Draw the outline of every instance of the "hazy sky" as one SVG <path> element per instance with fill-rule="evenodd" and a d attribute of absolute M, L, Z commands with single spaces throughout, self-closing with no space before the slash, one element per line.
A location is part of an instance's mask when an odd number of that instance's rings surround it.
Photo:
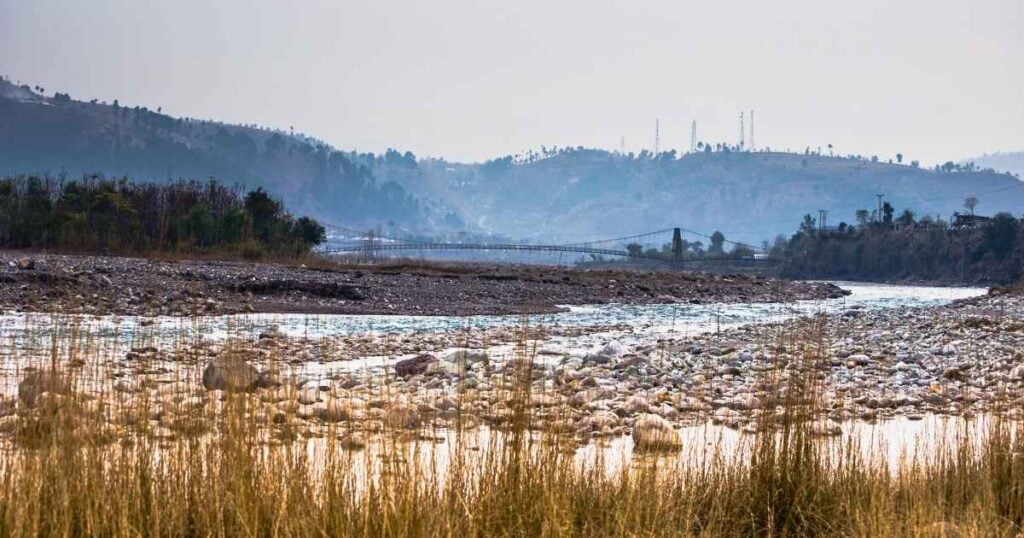
<path fill-rule="evenodd" d="M 0 74 L 84 99 L 118 100 L 125 105 L 159 106 L 171 114 L 297 129 L 346 149 L 377 152 L 389 147 L 459 160 L 478 160 L 546 145 L 618 148 L 622 136 L 628 152 L 653 147 L 655 118 L 660 118 L 662 148 L 688 149 L 691 119 L 697 120 L 700 140 L 737 142 L 739 110 L 756 110 L 756 143 L 782 149 L 834 144 L 838 151 L 890 157 L 898 151 L 926 163 L 995 151 L 1024 149 L 1024 0 L 680 1 L 519 0 L 480 3 L 465 0 L 294 2 L 277 1 L 0 0 Z"/>

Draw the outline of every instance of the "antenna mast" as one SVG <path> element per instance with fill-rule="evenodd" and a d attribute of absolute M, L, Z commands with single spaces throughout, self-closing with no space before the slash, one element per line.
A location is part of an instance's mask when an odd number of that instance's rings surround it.
<path fill-rule="evenodd" d="M 745 143 L 744 142 L 745 131 L 744 124 L 744 113 L 742 110 L 740 113 L 740 123 L 739 128 L 740 126 L 739 150 L 743 151 Z"/>
<path fill-rule="evenodd" d="M 656 158 L 660 152 L 660 124 L 658 119 L 656 119 L 655 133 L 655 137 L 654 154 Z"/>
<path fill-rule="evenodd" d="M 690 152 L 693 153 L 696 151 L 697 139 L 697 126 L 695 118 L 691 124 L 691 141 Z"/>
<path fill-rule="evenodd" d="M 754 112 L 752 109 L 750 112 L 750 130 L 749 145 L 751 152 L 756 150 L 755 142 L 754 129 Z"/>

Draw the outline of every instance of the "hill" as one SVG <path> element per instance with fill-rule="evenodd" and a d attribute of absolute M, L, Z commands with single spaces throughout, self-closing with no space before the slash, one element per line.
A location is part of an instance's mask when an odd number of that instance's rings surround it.
<path fill-rule="evenodd" d="M 276 130 L 169 116 L 143 107 L 123 107 L 115 100 L 111 104 L 77 101 L 60 92 L 48 98 L 29 86 L 18 86 L 0 78 L 0 175 L 33 173 L 77 177 L 88 173 L 128 177 L 140 181 L 217 178 L 225 183 L 264 188 L 283 198 L 289 209 L 318 216 L 327 221 L 372 225 L 390 222 L 411 227 L 426 227 L 430 211 L 395 182 L 378 181 L 369 169 L 354 162 L 344 154 L 315 139 Z"/>
<path fill-rule="evenodd" d="M 726 150 L 693 153 L 677 158 L 674 153 L 630 155 L 580 148 L 551 151 L 521 159 L 507 157 L 480 164 L 461 164 L 429 159 L 415 163 L 416 173 L 396 173 L 386 166 L 374 167 L 377 176 L 396 181 L 418 197 L 442 199 L 460 209 L 473 226 L 492 233 L 550 241 L 617 236 L 675 226 L 706 232 L 722 230 L 728 238 L 757 244 L 778 234 L 791 234 L 807 213 L 828 210 L 828 223 L 854 222 L 856 210 L 877 208 L 879 192 L 899 211 L 910 207 L 920 215 L 949 217 L 955 211 L 963 212 L 963 201 L 969 196 L 979 197 L 978 213 L 991 214 L 1006 210 L 1016 215 L 1024 211 L 1024 184 L 1014 177 L 989 170 L 954 166 L 928 170 L 912 165 L 886 163 L 859 157 L 833 157 L 811 153 L 741 152 Z"/>
<path fill-rule="evenodd" d="M 997 171 L 1011 173 L 1019 178 L 1024 177 L 1024 151 L 1016 152 L 1000 152 L 983 155 L 970 160 L 979 166 L 993 169 Z"/>
<path fill-rule="evenodd" d="M 950 163 L 934 170 L 855 156 L 828 156 L 814 153 L 742 152 L 721 144 L 679 158 L 675 152 L 628 154 L 581 148 L 545 149 L 514 158 L 508 156 L 481 163 L 455 163 L 440 159 L 419 159 L 408 152 L 389 150 L 383 154 L 341 152 L 315 139 L 278 130 L 175 117 L 141 107 L 78 101 L 60 92 L 49 98 L 36 89 L 0 80 L 0 174 L 40 173 L 77 175 L 99 173 L 142 181 L 216 178 L 250 188 L 261 186 L 280 197 L 291 210 L 349 226 L 388 225 L 388 232 L 430 234 L 459 231 L 549 242 L 611 237 L 677 226 L 707 233 L 720 229 L 728 239 L 757 244 L 778 234 L 792 234 L 805 214 L 828 210 L 828 223 L 853 222 L 856 210 L 877 208 L 879 192 L 899 211 L 909 207 L 920 214 L 951 216 L 969 195 L 981 199 L 977 212 L 990 215 L 1003 210 L 1018 216 L 1024 209 L 1024 188 L 1018 178 L 992 170 Z M 1015 162 L 1011 154 L 991 157 Z"/>

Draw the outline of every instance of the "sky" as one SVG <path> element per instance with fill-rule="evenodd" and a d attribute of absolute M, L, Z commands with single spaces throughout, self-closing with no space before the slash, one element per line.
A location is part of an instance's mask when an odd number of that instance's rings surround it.
<path fill-rule="evenodd" d="M 874 0 L 674 1 L 532 0 L 498 1 L 440 0 L 376 0 L 316 1 L 0 0 L 0 75 L 82 99 L 119 100 L 122 105 L 158 107 L 173 115 L 294 129 L 346 150 L 381 152 L 387 148 L 461 161 L 477 161 L 545 146 L 587 146 L 638 151 L 655 147 L 655 120 L 660 122 L 660 149 L 688 150 L 694 120 L 701 141 L 738 143 L 740 111 L 755 110 L 755 146 L 799 150 L 833 144 L 835 151 L 891 158 L 898 152 L 928 164 L 994 152 L 1024 150 L 1024 0 Z"/>

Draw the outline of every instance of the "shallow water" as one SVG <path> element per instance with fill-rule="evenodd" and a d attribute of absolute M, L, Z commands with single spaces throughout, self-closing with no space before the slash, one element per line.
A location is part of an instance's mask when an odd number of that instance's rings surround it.
<path fill-rule="evenodd" d="M 627 324 L 636 332 L 693 334 L 750 323 L 779 321 L 798 316 L 820 313 L 837 313 L 852 308 L 876 309 L 880 308 L 933 306 L 984 294 L 985 288 L 901 286 L 837 282 L 843 288 L 851 291 L 851 295 L 839 299 L 804 301 L 792 303 L 749 303 L 697 305 L 681 304 L 625 305 L 620 304 L 569 306 L 566 312 L 528 316 L 513 315 L 493 316 L 333 315 L 293 314 L 248 314 L 195 318 L 165 317 L 143 318 L 135 316 L 59 316 L 44 314 L 7 313 L 0 316 L 0 337 L 15 335 L 31 337 L 45 336 L 58 318 L 64 321 L 72 318 L 79 329 L 96 337 L 131 341 L 137 332 L 143 332 L 165 342 L 187 341 L 198 336 L 209 339 L 255 336 L 274 327 L 289 335 L 314 338 L 326 335 L 373 333 L 443 332 L 457 329 L 520 325 L 525 321 L 533 326 L 599 326 Z"/>
<path fill-rule="evenodd" d="M 652 344 L 652 339 L 666 336 L 683 337 L 755 323 L 775 322 L 818 313 L 838 314 L 850 309 L 904 308 L 934 306 L 986 293 L 985 288 L 926 287 L 836 282 L 852 293 L 844 298 L 784 303 L 593 305 L 567 307 L 567 312 L 530 316 L 455 316 L 260 314 L 196 317 L 161 317 L 66 315 L 9 313 L 0 316 L 0 391 L 11 393 L 27 360 L 37 363 L 54 349 L 89 349 L 91 355 L 118 359 L 137 346 L 155 346 L 162 349 L 183 349 L 199 340 L 252 339 L 273 328 L 291 336 L 312 338 L 364 334 L 380 337 L 391 334 L 438 333 L 468 328 L 515 327 L 523 325 L 550 327 L 588 327 L 596 329 L 588 334 L 551 337 L 536 344 L 538 362 L 558 360 L 563 354 L 589 352 L 613 339 L 628 345 Z M 384 338 L 379 354 L 372 353 L 355 360 L 304 363 L 290 368 L 294 375 L 326 378 L 336 372 L 380 368 L 396 358 Z M 501 361 L 514 356 L 514 346 L 509 343 L 490 344 L 487 350 L 492 360 Z M 175 376 L 196 376 L 180 364 L 163 365 L 177 371 Z"/>

